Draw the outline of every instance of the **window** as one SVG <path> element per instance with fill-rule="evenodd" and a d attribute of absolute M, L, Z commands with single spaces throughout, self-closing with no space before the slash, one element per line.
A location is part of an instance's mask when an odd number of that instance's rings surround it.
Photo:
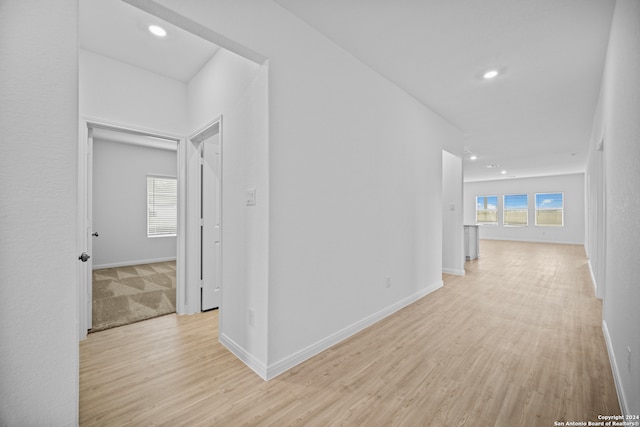
<path fill-rule="evenodd" d="M 486 225 L 497 225 L 497 204 L 498 196 L 476 196 L 476 223 Z"/>
<path fill-rule="evenodd" d="M 535 195 L 535 226 L 563 226 L 563 193 L 540 193 Z"/>
<path fill-rule="evenodd" d="M 148 237 L 169 236 L 176 236 L 177 232 L 177 179 L 164 177 L 151 176 L 147 176 L 147 231 Z"/>
<path fill-rule="evenodd" d="M 503 195 L 503 222 L 504 226 L 528 226 L 528 198 L 527 194 L 516 194 L 514 195 Z"/>

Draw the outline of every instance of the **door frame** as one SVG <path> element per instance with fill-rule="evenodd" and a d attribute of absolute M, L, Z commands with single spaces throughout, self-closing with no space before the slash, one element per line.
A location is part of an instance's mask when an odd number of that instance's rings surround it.
<path fill-rule="evenodd" d="M 596 297 L 604 301 L 606 294 L 606 186 L 605 137 L 603 132 L 596 150 L 596 169 L 597 173 L 596 192 L 596 284 Z"/>
<path fill-rule="evenodd" d="M 200 233 L 200 207 L 201 199 L 200 164 L 201 158 L 200 145 L 210 135 L 219 134 L 220 148 L 220 191 L 218 195 L 221 215 L 220 220 L 221 229 L 220 236 L 221 253 L 219 267 L 223 270 L 224 247 L 224 227 L 223 208 L 222 204 L 224 187 L 223 178 L 224 163 L 223 146 L 223 116 L 219 115 L 209 122 L 192 133 L 185 140 L 185 161 L 187 174 L 186 179 L 187 183 L 186 194 L 187 203 L 186 250 L 189 255 L 185 263 L 186 277 L 185 314 L 192 314 L 201 311 L 201 299 L 200 262 L 201 258 Z M 221 331 L 224 287 L 222 281 L 220 284 L 219 329 Z"/>
<path fill-rule="evenodd" d="M 187 290 L 185 286 L 186 234 L 186 188 L 187 183 L 186 172 L 183 166 L 185 157 L 185 142 L 184 138 L 171 133 L 153 130 L 86 117 L 81 117 L 79 121 L 78 156 L 78 200 L 77 204 L 78 220 L 77 236 L 78 248 L 77 253 L 88 252 L 91 246 L 90 237 L 91 231 L 88 216 L 91 212 L 91 207 L 89 203 L 92 199 L 92 167 L 89 163 L 88 157 L 92 140 L 92 129 L 99 128 L 134 134 L 171 140 L 175 141 L 177 145 L 178 207 L 177 218 L 176 301 L 176 313 L 183 314 L 186 310 L 186 302 Z M 79 336 L 81 340 L 86 338 L 88 330 L 91 326 L 91 311 L 89 307 L 91 294 L 89 263 L 79 262 L 77 270 L 77 274 L 79 285 L 79 299 L 78 316 Z"/>

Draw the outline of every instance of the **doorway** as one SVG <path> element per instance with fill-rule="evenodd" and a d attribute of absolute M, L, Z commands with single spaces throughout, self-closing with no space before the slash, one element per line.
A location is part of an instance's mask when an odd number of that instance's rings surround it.
<path fill-rule="evenodd" d="M 98 51 L 80 51 L 81 117 L 96 118 L 114 123 L 136 124 L 140 129 L 161 131 L 180 139 L 197 129 L 205 129 L 210 120 L 224 113 L 224 130 L 219 123 L 220 137 L 224 133 L 220 154 L 224 159 L 222 196 L 224 200 L 221 218 L 224 229 L 220 234 L 225 239 L 221 256 L 223 267 L 217 272 L 223 275 L 223 286 L 219 286 L 220 314 L 219 339 L 235 350 L 243 338 L 236 336 L 249 313 L 253 327 L 246 339 L 264 349 L 262 338 L 267 332 L 268 230 L 269 171 L 268 162 L 268 59 L 250 51 L 249 58 L 238 55 L 238 45 L 230 44 L 233 51 L 222 48 L 191 77 L 179 84 L 153 74 L 153 69 L 136 68 Z M 178 314 L 192 314 L 202 310 L 202 296 L 200 252 L 201 239 L 198 213 L 202 195 L 194 191 L 201 179 L 199 172 L 202 154 L 198 150 L 199 144 L 186 138 L 178 144 L 179 170 L 179 218 L 178 250 L 176 310 Z M 245 202 L 243 195 L 252 190 L 253 204 Z M 93 1 L 100 6 L 113 3 L 132 8 L 121 2 Z M 207 32 L 206 41 L 217 41 L 215 32 Z M 115 12 L 114 17 L 126 14 L 134 9 Z M 176 16 L 169 14 L 164 17 L 175 23 Z M 86 240 L 87 232 L 84 228 L 79 234 Z M 98 22 L 105 21 L 105 14 L 99 14 Z M 173 28 L 172 34 L 180 34 L 180 28 Z M 122 47 L 135 46 L 133 40 Z M 170 50 L 161 57 L 171 58 Z M 86 249 L 86 245 L 80 244 L 80 252 Z M 145 44 L 150 40 L 144 35 Z M 86 303 L 81 309 L 86 311 Z"/>
<path fill-rule="evenodd" d="M 197 153 L 195 157 L 198 161 L 199 167 L 193 168 L 199 176 L 196 180 L 197 188 L 192 188 L 196 194 L 194 198 L 198 203 L 197 209 L 193 210 L 195 216 L 189 220 L 191 224 L 199 224 L 196 228 L 197 238 L 193 240 L 199 242 L 199 256 L 195 257 L 199 265 L 191 271 L 199 271 L 200 291 L 200 310 L 204 311 L 219 308 L 221 303 L 222 263 L 222 201 L 221 197 L 222 183 L 222 155 L 221 116 L 190 138 L 190 142 Z"/>
<path fill-rule="evenodd" d="M 178 176 L 180 170 L 178 150 L 180 143 L 179 138 L 86 120 L 82 125 L 87 137 L 80 140 L 80 218 L 83 223 L 81 236 L 87 255 L 81 268 L 81 336 L 85 337 L 88 330 L 100 330 L 131 323 L 176 311 L 177 288 L 181 285 L 180 244 L 183 240 L 179 223 L 178 195 L 181 181 Z"/>

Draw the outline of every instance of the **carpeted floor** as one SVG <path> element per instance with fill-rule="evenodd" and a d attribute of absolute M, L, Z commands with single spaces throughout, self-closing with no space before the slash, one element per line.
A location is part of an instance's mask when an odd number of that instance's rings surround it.
<path fill-rule="evenodd" d="M 176 273 L 175 261 L 93 270 L 93 311 L 92 316 L 93 328 L 90 332 L 94 332 L 143 320 L 175 312 L 176 298 Z"/>

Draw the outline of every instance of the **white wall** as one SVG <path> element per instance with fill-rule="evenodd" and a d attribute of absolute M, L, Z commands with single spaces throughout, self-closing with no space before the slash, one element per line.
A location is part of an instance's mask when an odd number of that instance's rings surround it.
<path fill-rule="evenodd" d="M 257 65 L 222 48 L 187 85 L 87 51 L 80 51 L 81 115 L 103 121 L 180 136 L 192 135 L 219 115 L 225 115 L 222 126 L 223 140 L 223 282 L 231 285 L 223 287 L 220 331 L 223 342 L 233 347 L 242 359 L 255 368 L 253 361 L 264 367 L 267 362 L 267 299 L 268 156 L 267 91 L 268 67 Z M 190 271 L 199 271 L 196 257 L 187 257 L 185 307 L 179 307 L 179 311 L 192 312 L 188 307 L 199 307 L 199 293 L 189 291 L 198 285 Z M 256 188 L 258 203 L 250 208 L 245 206 L 245 188 Z M 187 143 L 185 164 L 193 161 L 197 153 L 193 144 Z M 256 328 L 248 328 L 246 322 L 249 308 L 256 311 Z M 194 235 L 193 224 L 187 221 L 187 241 L 198 239 L 199 234 Z M 95 224 L 94 229 L 100 232 L 100 224 Z M 100 252 L 100 247 L 96 247 L 96 257 Z M 188 194 L 191 198 L 200 196 Z"/>
<path fill-rule="evenodd" d="M 443 264 L 442 265 L 443 272 L 453 274 L 464 275 L 464 264 L 465 260 L 464 249 L 463 204 L 463 173 L 462 158 L 443 149 L 442 154 L 442 168 L 443 172 L 442 185 L 442 204 L 443 226 L 442 251 Z"/>
<path fill-rule="evenodd" d="M 223 278 L 220 331 L 220 340 L 263 376 L 267 360 L 268 290 L 267 286 L 268 268 L 268 193 L 269 189 L 268 170 L 268 65 L 261 66 L 226 50 L 221 49 L 188 84 L 188 107 L 191 132 L 203 127 L 217 117 L 223 114 L 222 131 L 223 172 L 222 179 L 222 240 Z M 256 188 L 256 206 L 246 206 L 244 195 L 247 188 Z M 255 326 L 247 327 L 248 309 L 255 310 Z M 188 156 L 198 155 L 190 143 Z"/>
<path fill-rule="evenodd" d="M 605 192 L 604 159 L 602 97 L 602 89 L 594 119 L 591 140 L 589 148 L 587 169 L 585 175 L 585 249 L 589 262 L 595 293 L 598 298 L 603 299 L 605 287 L 605 246 L 604 242 L 605 230 Z"/>
<path fill-rule="evenodd" d="M 512 179 L 476 182 L 469 182 L 464 184 L 464 224 L 475 224 L 475 197 L 482 195 L 498 195 L 498 226 L 484 225 L 479 227 L 480 239 L 512 240 L 523 241 L 574 244 L 584 244 L 585 224 L 585 215 L 584 174 L 572 174 L 543 177 Z M 552 193 L 555 192 L 564 192 L 564 227 L 535 227 L 535 193 Z M 503 227 L 503 199 L 504 194 L 528 194 L 529 218 L 529 223 L 527 227 Z"/>
<path fill-rule="evenodd" d="M 77 1 L 38 2 L 37 7 L 31 2 L 7 0 L 0 5 L 0 137 L 0 252 L 0 426 L 30 426 L 43 425 L 72 426 L 78 423 L 78 292 L 76 239 L 77 153 L 77 32 Z"/>
<path fill-rule="evenodd" d="M 604 171 L 606 187 L 606 244 L 604 248 L 590 246 L 590 256 L 594 256 L 604 249 L 605 269 L 603 313 L 603 325 L 613 371 L 623 412 L 627 414 L 640 414 L 640 309 L 640 287 L 637 282 L 640 275 L 640 264 L 637 259 L 640 234 L 640 224 L 637 219 L 637 213 L 640 209 L 640 170 L 639 166 L 640 154 L 640 86 L 637 79 L 640 73 L 640 3 L 636 0 L 617 0 L 612 25 L 600 96 L 600 105 L 594 120 L 590 158 L 588 170 L 590 185 L 589 190 L 589 236 L 596 236 L 598 220 L 592 218 L 598 195 L 596 186 L 598 181 L 597 153 L 596 148 L 604 134 Z M 590 238 L 591 246 L 598 240 Z"/>
<path fill-rule="evenodd" d="M 79 50 L 79 58 L 80 116 L 139 129 L 180 136 L 187 134 L 187 88 L 185 83 L 158 75 L 124 63 L 84 50 Z"/>
<path fill-rule="evenodd" d="M 269 58 L 269 95 L 268 274 L 268 377 L 277 374 L 407 303 L 442 285 L 442 210 L 442 147 L 447 139 L 461 141 L 462 135 L 438 116 L 274 3 L 270 2 L 204 2 L 164 0 L 159 3 L 185 16 L 209 31 L 215 32 Z M 141 0 L 138 4 L 154 8 L 155 2 Z M 176 14 L 169 13 L 164 16 L 177 23 Z M 250 330 L 246 314 L 243 327 Z"/>
<path fill-rule="evenodd" d="M 81 119 L 99 122 L 170 137 L 182 138 L 189 132 L 187 102 L 187 87 L 186 83 L 171 79 L 92 52 L 80 49 L 79 54 L 79 106 Z M 176 308 L 178 313 L 185 313 L 187 295 L 199 293 L 185 291 L 177 293 Z M 178 280 L 184 280 L 184 267 L 179 263 L 177 269 Z M 179 185 L 179 197 L 185 193 L 186 180 L 182 179 Z M 185 150 L 181 144 L 179 151 Z M 179 175 L 185 173 L 181 168 Z M 178 212 L 179 217 L 185 212 Z"/>
<path fill-rule="evenodd" d="M 93 164 L 93 230 L 99 233 L 99 237 L 93 238 L 93 269 L 156 262 L 176 259 L 176 236 L 147 237 L 147 175 L 176 177 L 177 161 L 176 151 L 167 150 L 123 143 L 94 139 Z"/>

